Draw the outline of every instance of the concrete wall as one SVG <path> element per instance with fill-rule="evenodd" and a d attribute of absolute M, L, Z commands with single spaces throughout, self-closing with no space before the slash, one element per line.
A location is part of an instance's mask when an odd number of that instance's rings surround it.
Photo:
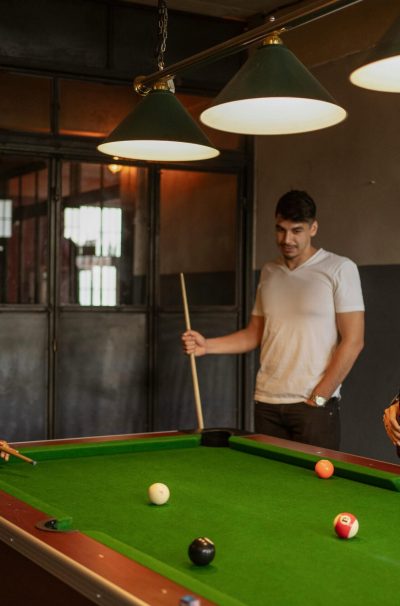
<path fill-rule="evenodd" d="M 348 111 L 348 118 L 340 125 L 312 133 L 276 137 L 257 137 L 256 147 L 257 219 L 257 239 L 255 263 L 258 269 L 265 258 L 275 254 L 273 214 L 277 198 L 290 188 L 307 189 L 317 203 L 320 228 L 316 244 L 348 256 L 361 265 L 400 264 L 400 246 L 396 245 L 400 215 L 400 167 L 399 123 L 400 95 L 368 91 L 354 86 L 348 81 L 348 75 L 358 62 L 358 55 L 335 61 L 312 71 Z"/>
<path fill-rule="evenodd" d="M 304 61 L 319 80 L 348 112 L 348 118 L 340 125 L 308 134 L 256 138 L 256 175 L 255 269 L 259 269 L 266 260 L 277 255 L 274 240 L 274 210 L 277 199 L 289 189 L 306 189 L 317 203 L 320 228 L 315 245 L 352 258 L 360 267 L 367 312 L 366 347 L 343 388 L 343 450 L 399 462 L 382 430 L 381 413 L 400 386 L 400 322 L 399 303 L 400 273 L 400 246 L 398 226 L 400 222 L 400 119 L 400 95 L 368 91 L 351 85 L 348 77 L 352 70 L 361 64 L 369 48 L 400 11 L 399 2 L 367 2 L 320 21 L 284 37 L 284 42 Z"/>

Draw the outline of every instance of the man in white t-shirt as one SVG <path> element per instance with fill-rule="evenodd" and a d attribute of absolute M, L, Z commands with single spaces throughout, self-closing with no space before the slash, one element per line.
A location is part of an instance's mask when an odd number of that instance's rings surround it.
<path fill-rule="evenodd" d="M 363 347 L 364 327 L 364 307 L 358 270 L 351 260 L 314 247 L 312 241 L 318 230 L 315 203 L 306 192 L 293 190 L 281 197 L 276 208 L 276 241 L 282 255 L 262 268 L 255 304 L 247 328 L 222 337 L 207 339 L 195 331 L 186 331 L 182 337 L 185 353 L 190 354 L 244 353 L 261 346 L 260 364 L 255 391 L 255 431 L 275 436 L 334 449 L 339 449 L 340 433 L 339 409 L 340 387 Z"/>

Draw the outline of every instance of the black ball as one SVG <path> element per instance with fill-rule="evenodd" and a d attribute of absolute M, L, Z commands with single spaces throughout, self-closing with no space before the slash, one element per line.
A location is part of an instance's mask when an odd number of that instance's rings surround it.
<path fill-rule="evenodd" d="M 190 545 L 188 550 L 188 554 L 190 559 L 195 565 L 199 566 L 203 566 L 207 565 L 214 559 L 215 555 L 215 545 L 209 538 L 201 537 L 194 540 Z"/>

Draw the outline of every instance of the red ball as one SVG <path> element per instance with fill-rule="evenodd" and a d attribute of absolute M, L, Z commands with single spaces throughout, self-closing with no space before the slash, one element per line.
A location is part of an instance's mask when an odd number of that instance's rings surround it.
<path fill-rule="evenodd" d="M 315 467 L 315 471 L 320 478 L 326 479 L 331 477 L 334 472 L 334 467 L 332 463 L 328 460 L 322 459 L 316 463 Z"/>
<path fill-rule="evenodd" d="M 354 515 L 350 513 L 345 512 L 337 515 L 335 518 L 333 523 L 335 531 L 338 536 L 343 539 L 349 539 L 355 537 L 359 529 L 359 523 L 357 519 Z"/>

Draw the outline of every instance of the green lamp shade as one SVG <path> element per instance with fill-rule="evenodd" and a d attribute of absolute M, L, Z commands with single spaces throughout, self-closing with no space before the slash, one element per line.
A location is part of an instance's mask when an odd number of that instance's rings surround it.
<path fill-rule="evenodd" d="M 360 87 L 373 90 L 385 92 L 400 92 L 400 17 L 392 25 L 367 59 L 366 64 L 358 68 L 349 76 L 352 83 Z"/>
<path fill-rule="evenodd" d="M 186 110 L 171 91 L 155 89 L 150 92 L 98 147 L 99 151 L 121 158 L 151 161 L 184 161 L 208 159 L 220 155 L 218 151 L 200 129 Z"/>
<path fill-rule="evenodd" d="M 217 97 L 211 107 L 202 112 L 200 119 L 206 125 L 216 129 L 242 134 L 265 135 L 291 134 L 316 130 L 334 125 L 344 120 L 347 114 L 345 110 L 339 106 L 327 91 L 284 44 L 267 44 L 256 51 Z"/>

